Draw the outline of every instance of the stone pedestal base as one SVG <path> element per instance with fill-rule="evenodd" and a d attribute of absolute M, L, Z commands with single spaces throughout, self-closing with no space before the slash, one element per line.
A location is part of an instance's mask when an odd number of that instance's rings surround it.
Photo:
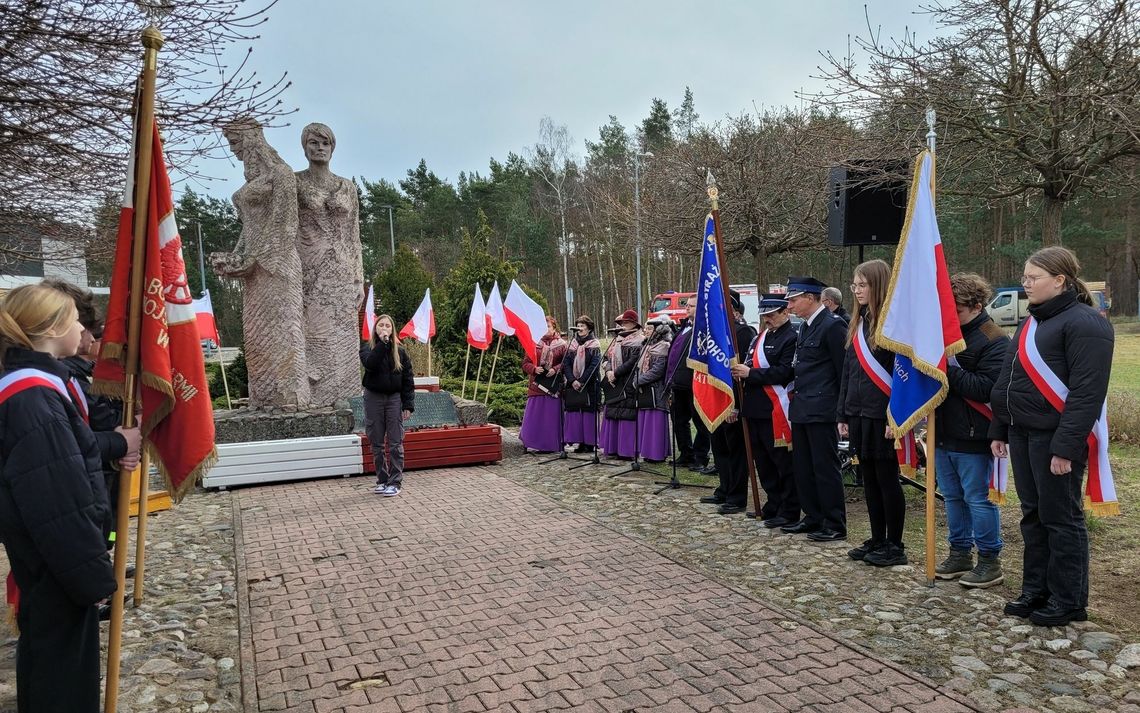
<path fill-rule="evenodd" d="M 233 443 L 330 436 L 351 434 L 355 428 L 352 409 L 320 409 L 291 411 L 277 410 L 268 412 L 241 408 L 236 410 L 215 412 L 216 443 Z"/>

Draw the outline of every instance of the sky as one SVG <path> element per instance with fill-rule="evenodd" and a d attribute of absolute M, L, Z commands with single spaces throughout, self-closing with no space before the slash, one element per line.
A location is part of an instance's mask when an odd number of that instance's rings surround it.
<path fill-rule="evenodd" d="M 921 39 L 933 33 L 930 17 L 918 13 L 920 0 L 753 0 L 682 2 L 675 0 L 514 0 L 454 1 L 280 0 L 259 30 L 250 64 L 263 78 L 287 72 L 292 85 L 283 95 L 286 105 L 298 107 L 286 126 L 265 131 L 268 140 L 297 171 L 307 166 L 300 145 L 300 128 L 313 121 L 329 124 L 338 140 L 331 168 L 341 176 L 398 181 L 423 158 L 437 175 L 454 183 L 460 171 L 488 173 L 488 163 L 536 143 L 540 121 L 545 115 L 568 127 L 576 154 L 583 155 L 585 139 L 595 140 L 612 113 L 631 131 L 648 113 L 651 100 L 659 96 L 674 110 L 690 86 L 702 122 L 765 108 L 799 105 L 796 91 L 818 89 L 822 49 L 845 55 L 854 35 L 866 36 L 868 23 L 885 37 L 902 35 L 908 27 Z M 242 185 L 241 166 L 232 160 L 211 160 L 200 168 L 218 180 L 191 189 L 227 197 Z"/>

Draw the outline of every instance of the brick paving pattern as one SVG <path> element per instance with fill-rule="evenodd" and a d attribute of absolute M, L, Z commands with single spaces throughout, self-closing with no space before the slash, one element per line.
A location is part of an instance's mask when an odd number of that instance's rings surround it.
<path fill-rule="evenodd" d="M 243 672 L 246 685 L 255 681 L 258 710 L 303 713 L 349 712 L 588 711 L 623 713 L 635 711 L 925 711 L 930 713 L 974 710 L 953 696 L 798 622 L 786 613 L 749 598 L 514 483 L 479 468 L 411 473 L 404 494 L 393 499 L 374 496 L 368 479 L 328 480 L 239 490 L 241 567 L 237 579 L 246 590 L 249 615 L 243 647 L 255 670 Z"/>

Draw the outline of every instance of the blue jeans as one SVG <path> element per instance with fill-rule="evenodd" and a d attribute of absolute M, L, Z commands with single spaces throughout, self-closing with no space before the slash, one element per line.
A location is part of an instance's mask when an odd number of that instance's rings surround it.
<path fill-rule="evenodd" d="M 939 448 L 936 452 L 937 485 L 944 496 L 949 531 L 948 540 L 953 549 L 971 551 L 975 545 L 981 556 L 997 556 L 1003 547 L 1001 536 L 999 508 L 988 499 L 989 481 L 993 460 L 992 455 L 949 451 Z"/>

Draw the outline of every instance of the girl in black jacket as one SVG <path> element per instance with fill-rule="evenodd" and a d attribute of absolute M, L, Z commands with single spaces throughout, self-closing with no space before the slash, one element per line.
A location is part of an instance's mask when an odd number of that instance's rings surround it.
<path fill-rule="evenodd" d="M 370 341 L 361 344 L 360 357 L 364 370 L 362 381 L 366 432 L 370 442 L 374 459 L 377 481 L 374 492 L 385 497 L 398 496 L 401 491 L 404 463 L 404 423 L 414 411 L 414 382 L 413 365 L 407 353 L 394 335 L 394 321 L 387 314 L 378 316 Z M 385 437 L 387 441 L 387 459 L 385 455 Z"/>
<path fill-rule="evenodd" d="M 117 589 L 101 529 L 109 512 L 98 443 L 86 423 L 86 405 L 61 359 L 76 354 L 83 332 L 73 300 L 64 293 L 41 284 L 16 288 L 0 301 L 0 354 L 3 370 L 0 380 L 0 532 L 19 592 L 16 620 L 21 631 L 17 647 L 17 710 L 28 713 L 94 713 L 100 709 L 100 656 L 97 606 Z"/>
<path fill-rule="evenodd" d="M 872 260 L 861 264 L 855 269 L 852 287 L 856 302 L 848 331 L 846 352 L 840 385 L 837 420 L 841 437 L 848 437 L 852 450 L 858 457 L 858 470 L 862 478 L 872 538 L 848 552 L 850 557 L 877 566 L 907 564 L 902 536 L 905 519 L 905 500 L 899 477 L 900 471 L 893 437 L 889 434 L 886 415 L 890 394 L 879 385 L 885 380 L 889 390 L 894 354 L 875 345 L 874 334 L 891 275 L 890 265 L 881 260 Z"/>
<path fill-rule="evenodd" d="M 1078 279 L 1079 263 L 1073 252 L 1055 245 L 1035 252 L 1025 263 L 1022 281 L 1030 306 L 1030 315 L 1019 326 L 991 395 L 994 417 L 990 429 L 994 456 L 1008 455 L 1022 509 L 1021 529 L 1024 541 L 1022 596 L 1004 607 L 1007 614 L 1027 618 L 1041 626 L 1060 626 L 1087 619 L 1089 541 L 1083 511 L 1082 479 L 1090 456 L 1087 441 L 1104 407 L 1112 359 L 1114 337 L 1111 325 L 1095 310 L 1087 287 Z M 1058 394 L 1057 385 L 1069 392 L 1065 395 Z"/>

